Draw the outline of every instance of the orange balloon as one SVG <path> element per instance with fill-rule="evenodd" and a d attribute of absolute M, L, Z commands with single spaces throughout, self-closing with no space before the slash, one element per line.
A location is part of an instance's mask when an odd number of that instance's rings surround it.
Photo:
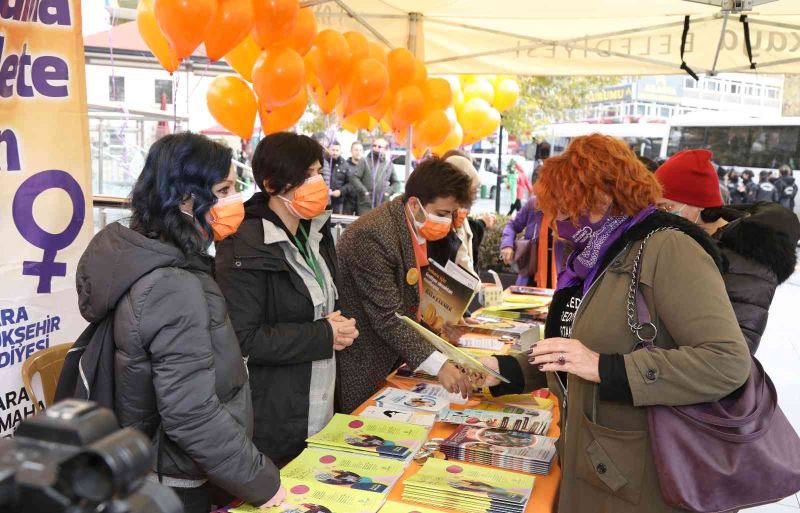
<path fill-rule="evenodd" d="M 420 88 L 424 87 L 428 77 L 427 69 L 424 64 L 421 60 L 415 58 L 414 66 L 413 83 L 417 84 Z"/>
<path fill-rule="evenodd" d="M 225 55 L 225 59 L 231 67 L 235 70 L 246 80 L 252 82 L 252 72 L 254 64 L 262 52 L 262 48 L 248 35 L 241 43 Z"/>
<path fill-rule="evenodd" d="M 394 130 L 404 130 L 409 126 L 416 122 L 422 117 L 424 104 L 424 96 L 420 88 L 412 84 L 403 87 L 396 92 L 392 106 L 392 126 Z"/>
<path fill-rule="evenodd" d="M 159 27 L 174 51 L 177 58 L 181 60 L 191 55 L 203 40 L 207 30 L 211 27 L 217 8 L 217 0 L 155 0 L 154 7 L 155 16 Z"/>
<path fill-rule="evenodd" d="M 329 114 L 333 112 L 339 101 L 341 96 L 341 89 L 338 85 L 327 94 L 321 86 L 318 86 L 312 89 L 312 95 L 321 110 L 324 114 Z"/>
<path fill-rule="evenodd" d="M 370 115 L 377 120 L 382 120 L 393 103 L 393 96 L 390 91 L 387 90 L 383 97 L 375 104 L 367 109 Z"/>
<path fill-rule="evenodd" d="M 374 120 L 371 117 L 368 112 L 362 111 L 349 116 L 342 121 L 342 127 L 353 133 L 354 133 L 359 129 L 370 130 Z"/>
<path fill-rule="evenodd" d="M 154 10 L 153 0 L 140 0 L 137 9 L 137 26 L 141 36 L 152 53 L 158 60 L 162 67 L 171 73 L 177 70 L 180 64 L 180 60 L 176 56 L 168 41 L 162 33 L 157 23 Z"/>
<path fill-rule="evenodd" d="M 464 136 L 463 131 L 460 125 L 456 123 L 455 125 L 451 125 L 452 127 L 450 132 L 444 142 L 432 149 L 433 153 L 441 157 L 449 151 L 457 148 L 461 145 Z"/>
<path fill-rule="evenodd" d="M 369 50 L 369 56 L 376 59 L 388 68 L 388 59 L 387 52 L 384 47 L 380 44 L 373 42 L 368 42 Z"/>
<path fill-rule="evenodd" d="M 362 59 L 370 56 L 370 49 L 368 39 L 362 34 L 355 31 L 349 31 L 343 34 L 350 50 L 353 62 L 357 62 Z"/>
<path fill-rule="evenodd" d="M 450 121 L 443 110 L 436 110 L 427 114 L 414 128 L 414 132 L 413 137 L 415 146 L 422 148 L 437 146 L 445 141 L 451 130 L 451 126 Z"/>
<path fill-rule="evenodd" d="M 315 46 L 318 55 L 314 58 L 315 72 L 326 92 L 330 91 L 338 84 L 343 81 L 346 75 L 351 56 L 351 52 L 346 39 L 339 33 L 333 30 L 324 30 L 318 34 L 315 42 Z"/>
<path fill-rule="evenodd" d="M 290 35 L 285 39 L 280 42 L 294 49 L 301 55 L 306 55 L 311 48 L 317 35 L 317 24 L 312 8 L 305 8 L 300 9 L 296 24 Z"/>
<path fill-rule="evenodd" d="M 408 146 L 408 129 L 403 130 L 394 130 L 393 133 L 395 141 L 401 146 Z"/>
<path fill-rule="evenodd" d="M 252 74 L 254 88 L 261 102 L 269 109 L 285 105 L 295 98 L 305 86 L 305 70 L 303 58 L 294 50 L 283 45 L 273 45 L 262 52 L 254 66 Z"/>
<path fill-rule="evenodd" d="M 474 135 L 470 133 L 465 133 L 462 141 L 462 145 L 466 146 L 467 145 L 471 145 L 480 140 L 481 138 Z"/>
<path fill-rule="evenodd" d="M 237 76 L 229 75 L 217 76 L 210 84 L 207 93 L 207 105 L 211 114 L 218 123 L 243 139 L 249 139 L 253 134 L 253 127 L 257 111 L 257 101 L 253 92 L 244 80 Z"/>
<path fill-rule="evenodd" d="M 306 89 L 304 87 L 297 96 L 284 106 L 279 107 L 272 109 L 268 109 L 262 102 L 259 108 L 259 114 L 262 126 L 262 131 L 266 135 L 287 130 L 297 123 L 306 111 L 308 100 Z"/>
<path fill-rule="evenodd" d="M 388 87 L 389 79 L 387 70 L 379 61 L 373 58 L 366 58 L 355 64 L 347 84 L 343 112 L 345 116 L 364 110 L 377 103 L 384 95 Z"/>
<path fill-rule="evenodd" d="M 413 55 L 410 51 L 404 48 L 395 48 L 389 52 L 387 57 L 389 77 L 389 85 L 392 91 L 397 91 L 404 86 L 412 82 L 414 78 L 415 66 L 415 59 Z"/>
<path fill-rule="evenodd" d="M 379 122 L 379 126 L 383 134 L 387 134 L 392 132 L 391 127 L 387 121 L 383 119 Z"/>
<path fill-rule="evenodd" d="M 425 111 L 429 112 L 433 110 L 442 110 L 447 109 L 452 105 L 453 99 L 452 91 L 449 83 L 446 79 L 440 78 L 430 78 L 425 81 L 425 86 L 423 90 L 425 99 Z"/>
<path fill-rule="evenodd" d="M 246 38 L 253 26 L 253 5 L 252 0 L 217 0 L 218 6 L 212 24 L 212 28 L 207 31 L 204 42 L 208 59 L 215 62 L 232 50 Z"/>
<path fill-rule="evenodd" d="M 263 49 L 291 36 L 299 17 L 300 7 L 298 0 L 254 0 L 254 23 L 252 33 L 253 38 Z"/>

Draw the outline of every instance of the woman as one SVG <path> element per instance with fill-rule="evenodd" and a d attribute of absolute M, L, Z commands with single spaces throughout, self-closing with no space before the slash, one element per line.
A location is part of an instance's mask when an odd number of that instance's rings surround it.
<path fill-rule="evenodd" d="M 253 173 L 260 190 L 245 205 L 246 218 L 236 234 L 217 246 L 216 277 L 225 296 L 233 324 L 249 369 L 256 425 L 254 440 L 257 447 L 281 466 L 304 450 L 306 438 L 319 432 L 333 416 L 336 367 L 334 352 L 348 347 L 358 335 L 354 321 L 345 317 L 337 310 L 336 257 L 330 226 L 330 212 L 325 210 L 328 200 L 328 188 L 321 175 L 323 150 L 319 143 L 306 136 L 285 132 L 266 136 L 258 145 L 253 156 Z"/>
<path fill-rule="evenodd" d="M 132 217 L 129 228 L 114 222 L 96 235 L 79 261 L 77 284 L 82 315 L 91 323 L 113 314 L 115 353 L 115 409 L 122 426 L 136 427 L 152 438 L 157 454 L 152 477 L 175 489 L 187 513 L 207 513 L 210 508 L 209 490 L 211 483 L 251 503 L 267 506 L 279 504 L 283 496 L 277 468 L 250 441 L 253 427 L 251 400 L 246 369 L 220 290 L 212 277 L 212 261 L 205 251 L 213 239 L 218 241 L 235 230 L 243 216 L 240 194 L 235 194 L 235 174 L 231 165 L 232 150 L 197 134 L 185 133 L 162 137 L 152 146 L 132 194 Z"/>
<path fill-rule="evenodd" d="M 469 208 L 462 207 L 458 209 L 453 219 L 453 229 L 460 244 L 456 252 L 454 262 L 464 268 L 478 273 L 478 260 L 479 250 L 484 237 L 485 230 L 493 227 L 497 218 L 491 213 L 485 213 L 476 218 L 469 217 Z M 468 154 L 460 150 L 451 150 L 441 157 L 446 161 L 451 164 L 468 176 L 470 180 L 470 194 L 473 199 L 477 197 L 480 186 L 480 177 Z"/>
<path fill-rule="evenodd" d="M 514 219 L 509 220 L 503 230 L 500 246 L 500 255 L 503 261 L 506 265 L 510 265 L 514 260 L 517 238 L 520 233 L 523 233 L 523 240 L 532 245 L 529 251 L 537 251 L 538 240 L 540 229 L 543 219 L 543 214 L 541 210 L 537 209 L 536 198 L 531 198 Z M 516 285 L 533 285 L 534 276 L 530 276 L 529 269 L 519 269 Z"/>
<path fill-rule="evenodd" d="M 559 236 L 571 239 L 574 247 L 560 276 L 545 328 L 546 339 L 537 343 L 526 356 L 486 358 L 484 362 L 500 370 L 513 384 L 493 387 L 492 394 L 529 390 L 548 384 L 565 406 L 559 447 L 563 473 L 558 512 L 677 513 L 681 510 L 664 503 L 650 447 L 647 406 L 692 404 L 718 400 L 736 390 L 749 376 L 751 359 L 732 310 L 714 259 L 719 256 L 715 246 L 700 229 L 681 219 L 655 210 L 661 187 L 623 141 L 597 134 L 575 138 L 563 154 L 549 159 L 542 168 L 535 192 L 544 214 L 556 216 Z M 655 350 L 635 350 L 635 339 L 625 318 L 632 271 L 641 242 L 652 233 L 641 260 L 640 288 L 658 329 Z"/>
<path fill-rule="evenodd" d="M 443 386 L 452 392 L 460 392 L 465 398 L 471 389 L 467 377 L 412 329 L 395 316 L 396 312 L 419 318 L 420 289 L 422 285 L 422 269 L 428 265 L 428 243 L 446 237 L 451 230 L 452 219 L 458 209 L 471 203 L 469 178 L 449 163 L 437 158 L 431 158 L 422 162 L 408 178 L 404 195 L 383 205 L 351 224 L 339 239 L 340 295 L 344 314 L 355 318 L 361 330 L 361 335 L 350 348 L 339 356 L 337 392 L 341 411 L 349 413 L 379 390 L 381 382 L 403 361 L 413 368 L 438 377 Z"/>
<path fill-rule="evenodd" d="M 743 195 L 743 199 L 742 203 L 755 203 L 755 199 L 758 188 L 758 186 L 754 181 L 754 173 L 750 170 L 744 170 L 741 175 L 741 182 L 738 187 L 738 191 Z"/>
<path fill-rule="evenodd" d="M 658 200 L 658 205 L 662 210 L 678 215 L 699 226 L 714 239 L 723 257 L 723 277 L 726 289 L 742 331 L 752 354 L 756 351 L 767 324 L 769 309 L 777 287 L 791 276 L 797 263 L 796 248 L 800 233 L 800 223 L 794 214 L 777 204 L 765 203 L 725 207 L 716 184 L 716 177 L 711 163 L 712 153 L 706 150 L 685 150 L 674 155 L 655 173 L 663 188 L 663 197 Z"/>
<path fill-rule="evenodd" d="M 727 177 L 727 186 L 730 198 L 730 204 L 743 204 L 747 202 L 747 198 L 746 189 L 742 183 L 739 175 L 735 170 L 731 170 Z"/>
<path fill-rule="evenodd" d="M 532 194 L 532 185 L 521 165 L 512 159 L 509 163 L 508 181 L 512 204 L 507 215 L 510 216 L 516 211 L 521 211 L 526 194 Z"/>

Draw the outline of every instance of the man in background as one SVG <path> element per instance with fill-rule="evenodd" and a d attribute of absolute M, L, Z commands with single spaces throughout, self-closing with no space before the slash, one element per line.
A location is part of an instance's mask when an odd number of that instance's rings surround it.
<path fill-rule="evenodd" d="M 384 138 L 376 138 L 373 143 L 371 151 L 357 164 L 355 173 L 351 177 L 350 181 L 356 192 L 357 200 L 357 215 L 363 215 L 387 201 L 395 194 L 400 193 L 400 183 L 395 173 L 390 159 L 387 154 L 388 144 Z"/>
<path fill-rule="evenodd" d="M 327 174 L 326 180 L 329 185 L 331 205 L 334 213 L 339 214 L 344 213 L 344 209 L 345 199 L 351 186 L 349 180 L 348 168 L 344 159 L 341 155 L 341 144 L 337 141 L 333 141 L 329 147 L 329 157 L 326 159 L 324 173 Z"/>
<path fill-rule="evenodd" d="M 355 215 L 357 212 L 357 193 L 351 182 L 351 178 L 355 172 L 357 167 L 363 156 L 363 146 L 358 140 L 351 144 L 350 156 L 345 162 L 345 166 L 348 179 L 348 186 L 343 194 L 343 209 L 341 213 L 348 215 Z"/>
<path fill-rule="evenodd" d="M 784 207 L 794 212 L 795 204 L 795 198 L 797 194 L 797 186 L 790 167 L 784 164 L 779 169 L 780 176 L 776 183 L 779 194 L 779 203 Z"/>

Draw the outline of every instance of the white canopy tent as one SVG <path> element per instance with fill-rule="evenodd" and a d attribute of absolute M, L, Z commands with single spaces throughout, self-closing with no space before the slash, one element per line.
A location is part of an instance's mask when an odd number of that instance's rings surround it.
<path fill-rule="evenodd" d="M 680 51 L 683 46 L 686 66 L 697 73 L 745 72 L 768 73 L 800 73 L 800 0 L 436 0 L 308 0 L 302 5 L 313 6 L 320 28 L 366 31 L 389 47 L 407 47 L 423 59 L 432 74 L 458 74 L 463 73 L 541 75 L 631 75 L 684 73 Z M 747 50 L 748 30 L 752 53 L 752 65 Z M 688 18 L 688 32 L 683 36 Z"/>

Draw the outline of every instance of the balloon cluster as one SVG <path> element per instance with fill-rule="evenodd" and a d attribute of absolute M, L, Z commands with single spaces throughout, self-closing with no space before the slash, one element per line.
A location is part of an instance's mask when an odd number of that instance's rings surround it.
<path fill-rule="evenodd" d="M 210 61 L 223 58 L 240 74 L 216 77 L 209 86 L 207 100 L 210 113 L 224 127 L 242 138 L 251 137 L 256 115 L 260 116 L 263 131 L 267 134 L 289 129 L 303 116 L 310 96 L 324 114 L 338 114 L 342 127 L 351 131 L 381 128 L 385 133 L 393 132 L 400 144 L 407 145 L 411 127 L 413 152 L 419 157 L 427 148 L 439 154 L 490 135 L 500 124 L 500 113 L 514 105 L 520 92 L 517 83 L 509 77 L 430 78 L 424 64 L 405 48 L 388 51 L 359 32 L 318 31 L 312 8 L 300 8 L 299 0 L 139 0 L 137 17 L 138 28 L 145 42 L 165 69 L 172 72 L 203 43 Z"/>

